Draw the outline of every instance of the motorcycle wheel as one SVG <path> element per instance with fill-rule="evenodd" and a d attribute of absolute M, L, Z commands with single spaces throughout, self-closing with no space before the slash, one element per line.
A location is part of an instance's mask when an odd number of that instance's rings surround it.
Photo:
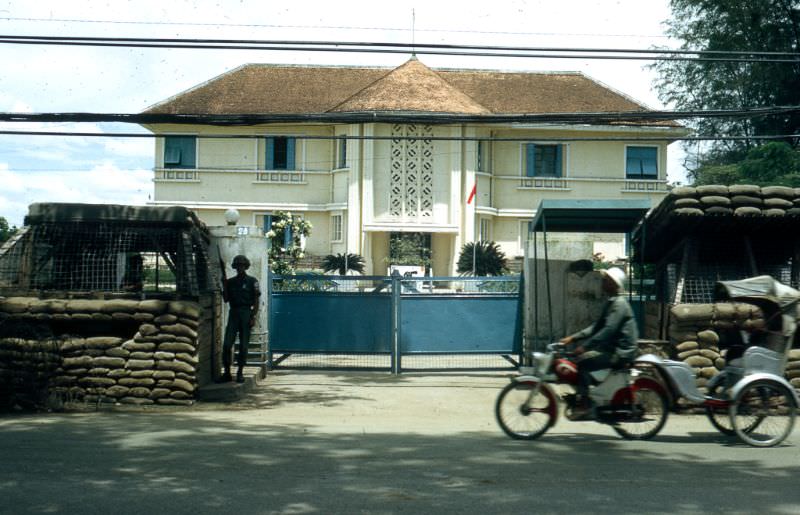
<path fill-rule="evenodd" d="M 543 434 L 555 423 L 557 411 L 557 400 L 555 394 L 549 386 L 535 381 L 513 381 L 500 392 L 495 407 L 495 413 L 497 421 L 504 433 L 513 439 L 534 440 Z"/>
<path fill-rule="evenodd" d="M 634 406 L 627 405 L 633 412 L 630 420 L 620 422 L 612 426 L 615 432 L 626 439 L 635 440 L 646 440 L 655 436 L 665 425 L 668 415 L 668 400 L 664 392 L 651 386 L 643 385 L 637 388 L 636 397 Z"/>
<path fill-rule="evenodd" d="M 792 432 L 795 422 L 797 408 L 793 394 L 782 384 L 776 381 L 768 380 L 760 380 L 746 386 L 738 393 L 731 406 L 730 413 L 732 424 L 737 436 L 744 442 L 750 445 L 758 447 L 770 447 L 780 444 Z"/>

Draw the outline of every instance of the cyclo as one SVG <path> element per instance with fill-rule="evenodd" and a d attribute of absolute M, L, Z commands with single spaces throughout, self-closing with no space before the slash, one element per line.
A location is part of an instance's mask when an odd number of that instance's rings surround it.
<path fill-rule="evenodd" d="M 800 292 L 777 281 L 768 275 L 743 280 L 718 282 L 715 293 L 718 301 L 747 302 L 761 307 L 766 319 L 765 330 L 741 336 L 746 348 L 740 356 L 728 354 L 725 368 L 708 383 L 706 396 L 697 388 L 694 372 L 688 364 L 648 354 L 636 358 L 629 367 L 602 370 L 591 373 L 595 382 L 588 393 L 594 404 L 592 420 L 609 425 L 624 438 L 645 440 L 654 437 L 664 427 L 670 409 L 677 409 L 677 399 L 684 398 L 691 405 L 704 407 L 713 426 L 725 435 L 735 435 L 748 444 L 761 447 L 774 446 L 784 441 L 792 431 L 800 401 L 794 388 L 782 375 L 794 340 Z M 531 367 L 520 367 L 520 373 L 499 394 L 495 407 L 496 418 L 503 431 L 512 438 L 532 440 L 538 438 L 557 422 L 560 401 L 566 404 L 565 413 L 568 417 L 574 405 L 575 393 L 558 395 L 552 384 L 575 386 L 577 380 L 576 367 L 563 344 L 548 344 L 548 352 L 533 352 Z"/>

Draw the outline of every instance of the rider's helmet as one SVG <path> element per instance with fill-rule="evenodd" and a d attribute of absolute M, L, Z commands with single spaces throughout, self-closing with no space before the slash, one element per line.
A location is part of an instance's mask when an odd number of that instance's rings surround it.
<path fill-rule="evenodd" d="M 249 260 L 246 256 L 242 255 L 238 255 L 234 257 L 232 264 L 232 268 L 236 269 L 238 265 L 242 265 L 246 268 L 244 269 L 249 269 L 250 265 L 250 261 Z"/>
<path fill-rule="evenodd" d="M 579 376 L 577 366 L 572 362 L 570 360 L 561 358 L 555 361 L 554 371 L 560 381 L 570 384 L 577 384 Z"/>
<path fill-rule="evenodd" d="M 609 277 L 618 287 L 619 289 L 623 289 L 626 280 L 626 276 L 625 272 L 621 269 L 617 267 L 614 267 L 604 270 L 605 275 Z"/>

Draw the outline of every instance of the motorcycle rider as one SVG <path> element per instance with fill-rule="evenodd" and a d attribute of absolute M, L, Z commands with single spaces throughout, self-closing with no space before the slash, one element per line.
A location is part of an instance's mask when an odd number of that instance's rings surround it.
<path fill-rule="evenodd" d="M 560 343 L 567 345 L 576 344 L 575 352 L 579 375 L 576 401 L 571 418 L 575 420 L 588 417 L 591 412 L 591 401 L 588 394 L 592 379 L 590 373 L 594 371 L 609 368 L 631 362 L 635 356 L 637 348 L 638 330 L 631 306 L 625 297 L 621 294 L 626 277 L 622 269 L 614 267 L 603 271 L 602 288 L 608 299 L 597 322 L 574 334 L 561 339 Z"/>

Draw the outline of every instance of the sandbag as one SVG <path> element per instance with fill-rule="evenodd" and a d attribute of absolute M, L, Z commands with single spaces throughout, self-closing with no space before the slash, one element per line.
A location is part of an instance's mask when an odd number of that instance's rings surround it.
<path fill-rule="evenodd" d="M 672 214 L 678 216 L 684 216 L 688 217 L 703 216 L 704 214 L 703 210 L 696 208 L 679 208 L 672 211 Z"/>
<path fill-rule="evenodd" d="M 709 330 L 705 330 L 698 333 L 698 341 L 704 344 L 709 345 L 718 345 L 720 340 L 719 335 L 715 331 Z"/>
<path fill-rule="evenodd" d="M 771 208 L 784 209 L 790 209 L 794 207 L 794 204 L 790 201 L 785 199 L 779 198 L 765 198 L 764 201 L 764 208 L 771 209 Z"/>
<path fill-rule="evenodd" d="M 776 197 L 783 198 L 788 200 L 792 200 L 795 196 L 793 188 L 788 187 L 784 186 L 766 186 L 761 188 L 761 194 L 765 199 L 769 197 Z"/>
<path fill-rule="evenodd" d="M 700 208 L 701 204 L 699 200 L 695 198 L 678 198 L 674 203 L 674 208 Z"/>
<path fill-rule="evenodd" d="M 727 197 L 729 194 L 729 190 L 728 186 L 722 185 L 704 185 L 696 187 L 697 194 L 701 197 L 706 196 L 716 196 Z"/>
<path fill-rule="evenodd" d="M 700 199 L 700 203 L 705 207 L 719 206 L 723 207 L 727 207 L 731 205 L 731 201 L 728 197 L 711 195 L 709 196 L 702 196 Z"/>
<path fill-rule="evenodd" d="M 753 207 L 739 207 L 734 210 L 734 216 L 748 217 L 752 217 L 761 216 L 761 209 Z"/>
<path fill-rule="evenodd" d="M 731 196 L 742 195 L 759 197 L 761 194 L 761 188 L 756 185 L 743 185 L 739 184 L 737 185 L 732 185 L 728 186 L 728 191 Z"/>
<path fill-rule="evenodd" d="M 760 209 L 764 204 L 764 200 L 759 197 L 749 197 L 745 195 L 736 195 L 735 197 L 731 197 L 731 204 L 734 208 L 741 207 L 756 207 Z"/>
<path fill-rule="evenodd" d="M 712 206 L 705 209 L 705 214 L 710 215 L 726 215 L 724 216 L 732 215 L 734 211 L 728 207 L 716 206 Z"/>

